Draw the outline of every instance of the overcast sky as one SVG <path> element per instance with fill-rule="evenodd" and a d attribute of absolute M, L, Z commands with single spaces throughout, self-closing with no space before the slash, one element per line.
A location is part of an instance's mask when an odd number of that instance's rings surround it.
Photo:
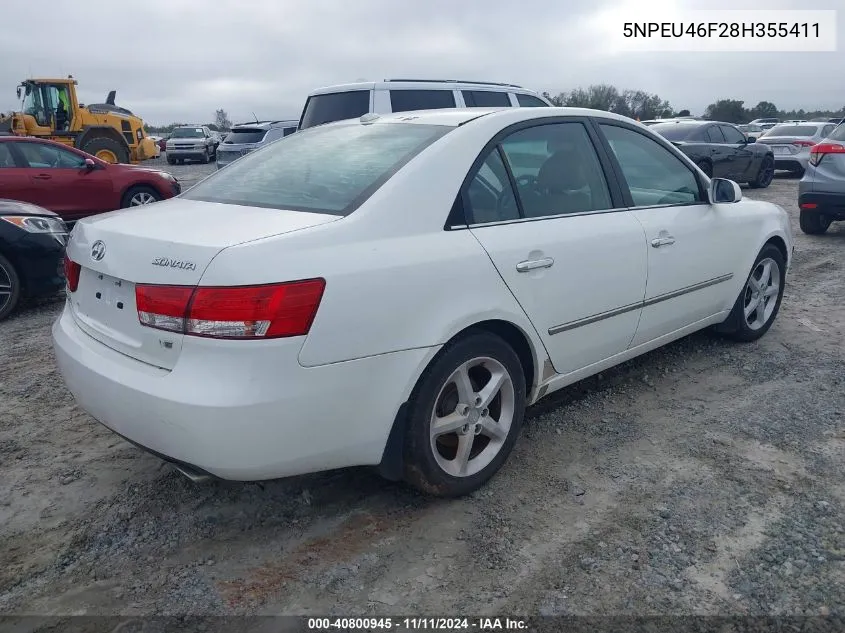
<path fill-rule="evenodd" d="M 235 122 L 253 118 L 298 118 L 307 93 L 316 87 L 365 79 L 377 80 L 389 77 L 453 78 L 511 82 L 539 91 L 559 92 L 593 83 L 610 83 L 622 88 L 643 89 L 669 100 L 673 107 L 699 113 L 716 98 L 742 98 L 748 107 L 766 99 L 782 108 L 837 109 L 845 105 L 845 54 L 833 53 L 622 53 L 610 51 L 595 19 L 630 0 L 342 0 L 85 0 L 49 0 L 38 13 L 26 2 L 3 2 L 0 34 L 0 112 L 16 108 L 15 87 L 26 76 L 75 76 L 83 103 L 102 102 L 110 89 L 117 89 L 117 102 L 152 123 L 213 121 L 215 108 L 225 108 Z M 844 0 L 642 0 L 642 6 L 699 9 L 826 9 L 845 8 Z M 845 17 L 839 16 L 838 32 L 839 46 L 845 46 Z"/>

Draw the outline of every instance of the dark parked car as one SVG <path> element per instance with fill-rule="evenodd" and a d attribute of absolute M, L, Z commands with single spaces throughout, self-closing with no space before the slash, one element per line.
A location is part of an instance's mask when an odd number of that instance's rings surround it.
<path fill-rule="evenodd" d="M 17 306 L 21 298 L 44 296 L 54 294 L 64 285 L 63 256 L 68 233 L 66 225 L 57 215 L 46 209 L 23 202 L 0 198 L 0 320 L 6 318 Z"/>
<path fill-rule="evenodd" d="M 55 212 L 66 221 L 73 221 L 93 214 L 146 204 L 173 197 L 181 191 L 179 182 L 169 173 L 156 169 L 133 165 L 106 163 L 80 150 L 50 141 L 28 137 L 8 136 L 0 138 L 0 197 L 28 202 Z"/>
<path fill-rule="evenodd" d="M 675 145 L 696 163 L 701 170 L 711 178 L 725 178 L 739 182 L 745 182 L 755 188 L 766 188 L 771 183 L 774 173 L 774 156 L 771 148 L 759 143 L 754 135 L 747 136 L 732 124 L 710 121 L 692 121 L 688 120 L 653 124 L 650 129 L 660 134 Z"/>

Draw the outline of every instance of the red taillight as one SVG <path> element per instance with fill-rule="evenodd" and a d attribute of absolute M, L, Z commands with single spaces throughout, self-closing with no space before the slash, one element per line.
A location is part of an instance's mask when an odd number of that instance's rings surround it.
<path fill-rule="evenodd" d="M 198 287 L 142 285 L 136 286 L 136 298 L 139 320 L 142 325 L 197 336 L 238 339 L 275 338 L 306 335 L 309 331 L 323 294 L 325 283 L 323 278 L 269 285 L 230 287 Z"/>
<path fill-rule="evenodd" d="M 81 265 L 73 261 L 65 254 L 64 259 L 64 272 L 67 283 L 67 287 L 70 292 L 74 292 L 77 290 L 78 286 L 81 269 Z"/>
<path fill-rule="evenodd" d="M 817 166 L 826 154 L 841 154 L 845 153 L 845 146 L 838 143 L 821 143 L 812 147 L 809 160 L 812 165 Z"/>

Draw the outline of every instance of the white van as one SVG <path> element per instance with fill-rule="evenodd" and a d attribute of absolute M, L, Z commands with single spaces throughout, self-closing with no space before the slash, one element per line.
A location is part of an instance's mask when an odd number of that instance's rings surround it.
<path fill-rule="evenodd" d="M 354 83 L 330 86 L 315 90 L 308 96 L 299 121 L 299 130 L 339 120 L 358 118 L 367 113 L 385 114 L 397 112 L 446 108 L 481 107 L 551 107 L 551 103 L 537 93 L 512 84 L 447 80 L 388 79 L 383 81 Z"/>

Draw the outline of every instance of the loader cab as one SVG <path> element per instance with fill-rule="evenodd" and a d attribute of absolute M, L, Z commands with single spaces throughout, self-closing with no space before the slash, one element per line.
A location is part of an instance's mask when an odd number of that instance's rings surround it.
<path fill-rule="evenodd" d="M 68 81 L 31 80 L 23 83 L 18 87 L 18 97 L 22 99 L 22 113 L 33 117 L 38 127 L 60 134 L 68 132 L 73 129 L 74 115 L 76 108 L 74 94 Z"/>

